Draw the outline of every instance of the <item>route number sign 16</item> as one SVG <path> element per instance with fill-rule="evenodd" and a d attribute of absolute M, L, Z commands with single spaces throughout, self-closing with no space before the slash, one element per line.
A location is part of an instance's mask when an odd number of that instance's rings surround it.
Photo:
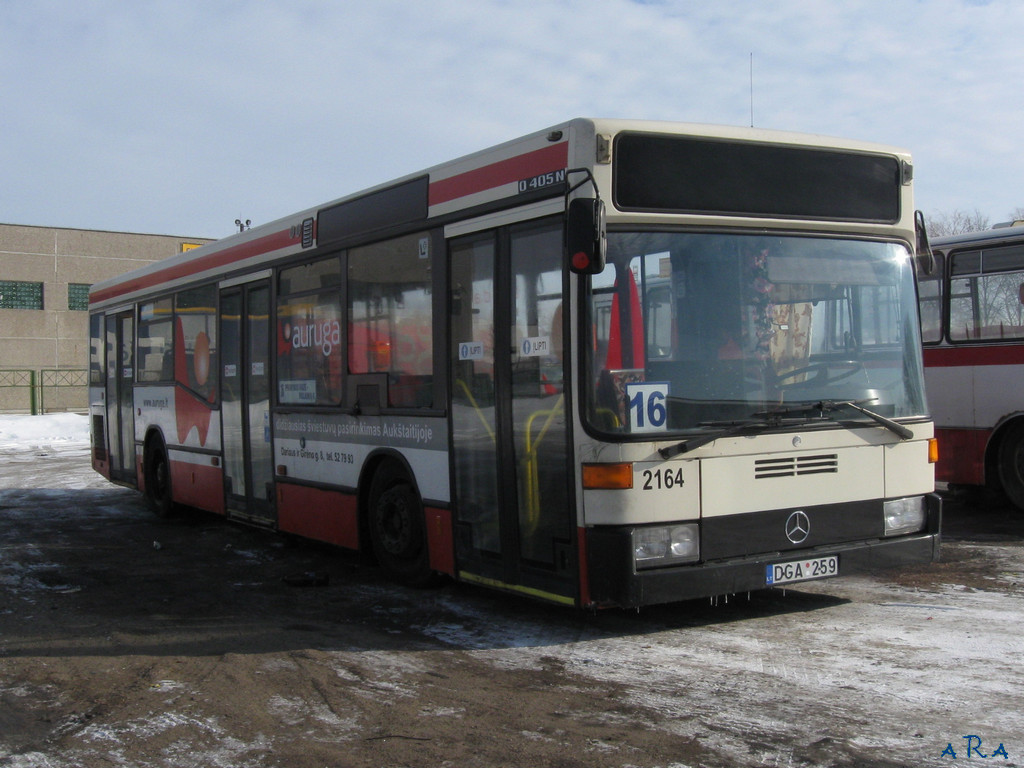
<path fill-rule="evenodd" d="M 669 393 L 669 382 L 644 382 L 642 383 L 627 383 L 625 388 L 630 432 L 635 433 L 665 431 L 667 427 L 667 406 L 666 399 Z"/>

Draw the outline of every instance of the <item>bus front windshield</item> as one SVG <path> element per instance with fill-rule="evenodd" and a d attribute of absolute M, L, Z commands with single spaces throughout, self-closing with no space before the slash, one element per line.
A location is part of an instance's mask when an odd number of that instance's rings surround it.
<path fill-rule="evenodd" d="M 848 401 L 891 419 L 925 415 L 919 324 L 910 254 L 902 243 L 800 236 L 650 232 L 609 232 L 607 269 L 590 280 L 585 319 L 584 403 L 587 422 L 597 432 L 625 435 L 689 432 L 751 419 L 770 419 L 825 403 L 825 411 Z M 845 423 L 868 417 L 849 407 L 838 417 Z"/>

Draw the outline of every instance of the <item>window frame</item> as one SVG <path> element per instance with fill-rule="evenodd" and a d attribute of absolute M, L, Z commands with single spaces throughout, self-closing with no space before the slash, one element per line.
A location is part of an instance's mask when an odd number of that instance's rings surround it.
<path fill-rule="evenodd" d="M 952 345 L 1019 343 L 1024 341 L 1024 302 L 1021 302 L 1021 323 L 1011 326 L 1020 329 L 1012 335 L 983 335 L 986 325 L 982 324 L 983 317 L 978 314 L 980 306 L 979 287 L 985 281 L 991 282 L 1001 276 L 1019 275 L 1018 300 L 1024 297 L 1024 246 L 1018 243 L 991 246 L 973 245 L 948 253 L 948 273 L 943 283 L 943 336 Z M 967 335 L 955 335 L 953 331 L 954 300 L 968 300 L 974 331 Z M 967 281 L 967 291 L 958 293 L 954 291 L 955 281 Z M 1007 261 L 1007 257 L 1017 262 Z M 990 267 L 988 261 L 994 262 Z"/>
<path fill-rule="evenodd" d="M 438 285 L 446 270 L 439 265 L 446 259 L 446 252 L 440 247 L 434 230 L 418 229 L 404 234 L 347 249 L 344 260 L 346 342 L 345 374 L 350 381 L 385 379 L 387 392 L 382 393 L 380 406 L 389 410 L 437 410 L 446 396 L 437 366 L 445 360 L 443 341 L 439 344 L 439 334 L 445 326 L 444 289 Z M 423 279 L 416 281 L 396 282 L 362 279 L 356 271 L 368 266 L 386 269 L 395 265 L 394 259 L 409 259 L 409 269 L 414 275 L 422 261 Z M 395 307 L 401 308 L 397 295 L 388 296 L 379 286 L 415 286 L 426 306 L 425 312 L 395 313 Z M 382 298 L 382 310 L 387 316 L 386 349 L 379 348 L 380 340 L 374 338 L 378 332 L 369 325 L 369 301 Z M 421 323 L 425 318 L 428 323 L 414 341 L 411 335 L 397 332 L 404 319 Z M 396 359 L 408 361 L 425 356 L 427 361 L 410 370 L 396 370 Z M 356 339 L 356 330 L 361 322 L 365 324 L 365 340 L 360 344 Z M 378 292 L 366 294 L 353 288 L 358 285 L 375 286 Z M 414 251 L 400 252 L 407 244 L 416 246 L 416 260 L 409 257 Z M 366 359 L 354 359 L 361 349 L 365 349 Z M 357 315 L 355 310 L 361 304 L 366 304 L 365 312 Z M 378 344 L 378 349 L 370 350 L 371 344 Z M 419 352 L 412 348 L 420 343 Z M 354 385 L 346 384 L 346 390 Z"/>
<path fill-rule="evenodd" d="M 946 253 L 939 251 L 934 251 L 935 267 L 932 275 L 918 275 L 918 294 L 920 323 L 922 335 L 922 345 L 927 346 L 933 346 L 941 344 L 948 338 L 948 322 L 947 305 L 948 283 L 946 272 L 947 257 Z M 933 333 L 931 337 L 925 338 L 924 305 L 925 299 L 930 304 L 937 304 L 937 334 Z M 937 286 L 936 296 L 922 297 L 921 289 L 925 284 Z"/>
<path fill-rule="evenodd" d="M 175 382 L 174 361 L 174 294 L 167 294 L 140 302 L 137 306 L 137 312 L 135 338 L 136 355 L 135 368 L 135 383 L 145 385 L 169 385 Z M 158 373 L 147 373 L 147 369 L 143 364 L 143 341 L 152 338 L 143 331 L 167 324 L 166 341 L 160 353 L 163 359 Z M 158 311 L 167 311 L 166 316 L 156 317 Z M 154 315 L 150 317 L 145 317 L 150 306 Z M 157 308 L 164 304 L 168 304 L 166 310 Z M 154 374 L 157 378 L 143 378 Z M 148 351 L 147 355 L 155 354 Z M 167 361 L 169 357 L 170 363 L 169 367 Z"/>
<path fill-rule="evenodd" d="M 175 291 L 173 298 L 173 304 L 172 349 L 175 356 L 175 366 L 174 381 L 210 403 L 216 402 L 220 393 L 219 380 L 220 367 L 219 358 L 219 321 L 220 315 L 218 286 L 214 283 L 207 283 Z M 186 370 L 177 372 L 177 330 L 179 318 L 183 313 L 179 303 L 184 294 L 197 293 L 203 290 L 211 291 L 212 322 L 208 321 L 206 330 L 208 342 L 212 343 L 213 354 L 208 359 L 205 383 L 198 382 L 199 370 L 196 366 L 194 358 L 189 366 L 187 347 L 184 351 L 186 362 Z M 185 344 L 186 336 L 183 323 L 182 328 L 182 343 Z M 178 380 L 178 373 L 183 375 L 187 382 Z M 193 386 L 193 379 L 199 387 Z M 196 350 L 193 346 L 193 357 Z"/>
<path fill-rule="evenodd" d="M 277 271 L 274 319 L 278 337 L 295 348 L 291 338 L 286 338 L 294 329 L 291 325 L 295 317 L 289 312 L 287 318 L 282 313 L 284 309 L 294 306 L 297 300 L 333 296 L 337 329 L 329 329 L 330 334 L 338 333 L 338 338 L 332 341 L 331 353 L 337 353 L 337 390 L 325 389 L 333 396 L 328 400 L 321 400 L 318 386 L 312 402 L 286 400 L 282 396 L 285 370 L 279 348 L 273 352 L 276 388 L 273 400 L 277 406 L 285 408 L 331 408 L 341 406 L 345 401 L 345 388 L 347 348 L 345 305 L 345 251 L 335 251 L 326 255 L 282 267 Z M 321 273 L 316 269 L 334 261 L 333 279 L 325 284 L 322 278 L 332 276 L 332 271 Z M 309 277 L 320 276 L 321 284 L 301 283 L 304 269 Z M 318 366 L 312 372 L 314 385 L 326 369 L 322 366 Z M 332 375 L 329 362 L 335 358 L 326 355 L 328 384 Z M 295 275 L 295 285 L 290 285 L 291 275 Z M 304 346 L 313 348 L 311 341 Z M 287 381 L 299 382 L 298 378 Z M 314 306 L 324 306 L 318 303 Z"/>

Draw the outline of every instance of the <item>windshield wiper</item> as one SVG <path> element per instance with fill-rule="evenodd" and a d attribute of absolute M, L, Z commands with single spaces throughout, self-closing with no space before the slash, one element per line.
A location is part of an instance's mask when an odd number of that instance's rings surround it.
<path fill-rule="evenodd" d="M 901 424 L 880 414 L 863 407 L 864 403 L 872 402 L 878 398 L 872 398 L 858 401 L 852 400 L 835 401 L 831 400 L 822 400 L 812 403 L 783 407 L 754 415 L 763 416 L 769 419 L 776 418 L 783 414 L 805 412 L 811 410 L 820 412 L 823 416 L 827 416 L 833 411 L 845 407 L 851 408 L 863 414 L 897 435 L 904 440 L 913 437 L 913 431 Z"/>
<path fill-rule="evenodd" d="M 778 425 L 774 420 L 747 420 L 729 423 L 729 425 L 715 431 L 706 433 L 680 442 L 675 445 L 659 449 L 659 453 L 663 459 L 668 459 L 678 455 L 695 449 L 719 439 L 749 431 L 755 433 Z M 706 426 L 714 426 L 713 423 Z"/>
<path fill-rule="evenodd" d="M 874 399 L 863 401 L 823 401 L 817 405 L 826 406 L 821 409 L 823 413 L 842 407 L 849 407 L 867 416 L 880 425 L 891 431 L 904 440 L 913 438 L 913 431 L 901 424 L 866 408 L 862 407 L 861 402 L 870 402 Z"/>
<path fill-rule="evenodd" d="M 691 451 L 722 438 L 746 432 L 756 433 L 768 429 L 784 426 L 783 419 L 786 415 L 816 411 L 821 414 L 820 418 L 832 418 L 829 414 L 833 411 L 844 407 L 848 407 L 858 411 L 903 439 L 913 438 L 913 431 L 899 423 L 868 409 L 863 407 L 862 403 L 871 402 L 876 398 L 859 401 L 847 400 L 841 401 L 823 400 L 812 403 L 781 407 L 752 414 L 750 419 L 729 423 L 721 428 L 680 442 L 675 445 L 659 449 L 659 453 L 663 459 L 668 459 L 680 454 Z M 805 419 L 797 423 L 806 423 L 814 419 Z M 716 426 L 713 422 L 705 426 Z"/>

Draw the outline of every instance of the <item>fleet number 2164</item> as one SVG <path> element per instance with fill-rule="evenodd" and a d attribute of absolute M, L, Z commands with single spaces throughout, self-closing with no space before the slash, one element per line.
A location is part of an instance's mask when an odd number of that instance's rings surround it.
<path fill-rule="evenodd" d="M 670 468 L 651 470 L 647 469 L 642 472 L 644 481 L 642 487 L 643 490 L 653 490 L 670 489 L 674 487 L 681 487 L 684 483 L 682 467 L 678 468 Z"/>

